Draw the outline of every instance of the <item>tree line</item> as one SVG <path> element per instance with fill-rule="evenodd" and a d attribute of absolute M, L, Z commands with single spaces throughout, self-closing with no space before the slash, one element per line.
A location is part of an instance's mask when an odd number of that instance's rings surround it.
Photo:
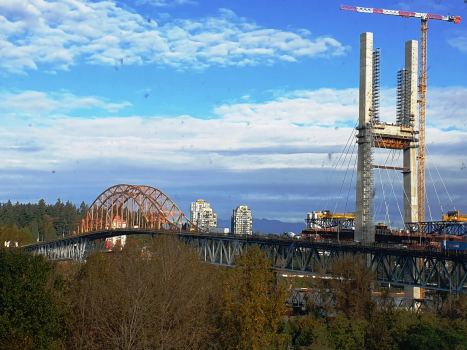
<path fill-rule="evenodd" d="M 92 253 L 85 263 L 67 262 L 53 263 L 38 256 L 29 255 L 19 249 L 0 249 L 0 349 L 68 349 L 262 349 L 467 349 L 467 298 L 437 293 L 431 297 L 436 302 L 430 307 L 425 306 L 416 313 L 397 307 L 386 290 L 377 298 L 372 292 L 375 288 L 374 277 L 365 265 L 365 256 L 351 256 L 337 260 L 331 268 L 339 278 L 325 279 L 302 279 L 294 284 L 314 291 L 316 298 L 310 298 L 302 315 L 288 317 L 286 302 L 291 286 L 289 280 L 274 272 L 265 254 L 258 248 L 251 248 L 236 259 L 236 267 L 228 268 L 201 263 L 196 252 L 190 247 L 169 236 L 159 236 L 141 246 L 142 239 L 130 240 L 124 248 L 105 253 Z"/>
<path fill-rule="evenodd" d="M 76 228 L 89 207 L 83 201 L 79 207 L 69 201 L 65 203 L 58 199 L 55 204 L 47 204 L 43 198 L 36 204 L 25 204 L 17 202 L 14 206 L 10 200 L 5 203 L 0 203 L 0 241 L 3 245 L 3 241 L 15 242 L 19 242 L 20 245 L 30 243 L 39 240 L 48 240 L 56 238 L 58 236 L 71 234 Z"/>

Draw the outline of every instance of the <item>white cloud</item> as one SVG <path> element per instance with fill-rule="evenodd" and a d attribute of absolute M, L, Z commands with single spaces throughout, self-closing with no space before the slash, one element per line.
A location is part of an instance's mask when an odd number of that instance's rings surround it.
<path fill-rule="evenodd" d="M 467 33 L 462 34 L 464 35 L 457 36 L 459 37 L 449 39 L 448 42 L 452 47 L 456 48 L 460 51 L 464 53 L 467 53 Z"/>
<path fill-rule="evenodd" d="M 109 109 L 119 108 L 126 104 L 103 103 L 101 99 L 94 97 L 77 97 L 68 93 L 50 95 L 38 92 L 26 92 L 1 98 L 0 108 L 12 112 L 16 109 L 23 113 L 42 112 L 41 120 L 15 124 L 14 128 L 8 126 L 8 115 L 4 117 L 4 123 L 0 128 L 2 135 L 0 146 L 4 151 L 5 157 L 18 166 L 30 169 L 43 169 L 67 167 L 76 161 L 96 162 L 102 160 L 126 166 L 133 164 L 145 164 L 167 169 L 212 169 L 236 171 L 266 169 L 316 169 L 333 166 L 336 160 L 328 154 L 340 153 L 349 139 L 358 116 L 358 102 L 355 98 L 357 89 L 336 90 L 322 89 L 314 91 L 296 91 L 266 103 L 225 105 L 214 110 L 219 118 L 204 120 L 188 116 L 168 117 L 143 117 L 91 119 L 68 117 L 62 114 L 59 118 L 54 112 L 62 108 L 85 108 L 96 107 Z M 427 143 L 431 149 L 438 149 L 437 166 L 445 169 L 458 160 L 458 153 L 450 151 L 440 156 L 447 144 L 451 149 L 466 149 L 466 130 L 443 131 L 434 127 L 427 127 Z M 446 99 L 445 94 L 462 101 L 462 88 L 447 88 L 436 93 L 434 88 L 431 93 L 441 100 Z M 382 90 L 383 96 L 389 92 Z M 435 111 L 428 108 L 429 114 Z"/>
<path fill-rule="evenodd" d="M 135 3 L 139 5 L 144 4 L 148 4 L 157 7 L 164 7 L 189 4 L 193 5 L 198 3 L 196 2 L 198 1 L 190 0 L 137 0 Z"/>
<path fill-rule="evenodd" d="M 427 125 L 443 129 L 453 128 L 467 131 L 467 87 L 450 87 L 444 88 L 434 87 L 432 88 L 428 88 L 427 95 L 427 116 L 426 121 Z"/>
<path fill-rule="evenodd" d="M 31 92 L 11 96 L 0 103 L 1 108 L 5 108 L 5 101 L 12 101 L 2 119 L 0 145 L 4 162 L 0 163 L 0 176 L 6 184 L 1 195 L 6 199 L 19 195 L 15 192 L 21 187 L 35 202 L 48 189 L 55 189 L 55 198 L 63 197 L 63 190 L 69 197 L 70 184 L 76 184 L 75 197 L 81 202 L 85 191 L 91 202 L 101 190 L 114 183 L 133 183 L 150 184 L 184 198 L 187 207 L 191 199 L 206 198 L 224 208 L 222 215 L 227 218 L 232 208 L 243 202 L 255 209 L 255 215 L 278 218 L 274 213 L 289 207 L 292 217 L 304 218 L 306 211 L 335 207 L 317 201 L 330 196 L 333 202 L 337 196 L 345 198 L 348 192 L 349 172 L 342 194 L 338 193 L 345 167 L 333 174 L 333 169 L 347 141 L 354 147 L 353 126 L 357 118 L 356 89 L 337 90 L 322 89 L 314 91 L 294 91 L 266 103 L 226 105 L 215 110 L 218 118 L 203 120 L 184 115 L 172 118 L 159 116 L 120 118 L 115 117 L 86 119 L 56 114 L 62 105 L 70 103 L 75 107 L 101 105 L 102 97 L 77 97 L 63 92 L 59 95 Z M 467 140 L 467 130 L 456 129 L 447 131 L 433 125 L 427 125 L 427 146 L 449 190 L 456 189 L 451 195 L 460 210 L 467 205 L 461 194 L 464 188 Z M 444 89 L 431 87 L 427 118 L 435 114 L 441 119 L 447 117 L 435 102 L 450 98 L 450 103 L 463 102 L 462 88 L 449 87 Z M 382 89 L 382 108 L 388 117 L 395 114 L 390 101 L 395 93 L 394 89 Z M 24 120 L 14 115 L 42 108 L 41 118 Z M 395 176 L 396 193 L 401 180 L 401 174 L 390 173 L 389 177 L 383 173 L 383 181 L 389 181 Z M 375 163 L 384 164 L 387 154 L 384 150 L 376 150 Z M 351 196 L 347 210 L 352 210 L 354 189 L 350 187 Z M 427 190 L 432 192 L 431 177 L 427 171 Z M 431 166 L 434 183 L 439 182 L 437 171 Z M 402 158 L 397 156 L 392 166 L 402 166 Z M 26 111 L 19 109 L 27 100 L 32 101 Z M 15 182 L 7 177 L 26 176 Z M 377 198 L 382 196 L 381 188 L 377 186 Z M 399 215 L 393 207 L 392 220 Z M 426 163 L 430 166 L 432 157 L 428 155 Z M 51 102 L 53 106 L 43 105 L 43 101 Z M 25 187 L 24 183 L 32 184 L 33 188 Z M 114 103 L 106 103 L 108 109 Z M 31 197 L 30 190 L 37 194 Z"/>
<path fill-rule="evenodd" d="M 52 112 L 61 111 L 68 111 L 76 109 L 89 109 L 95 107 L 104 109 L 110 112 L 115 112 L 122 108 L 132 105 L 126 101 L 119 103 L 106 103 L 99 98 L 91 97 L 78 97 L 70 93 L 47 93 L 35 91 L 25 91 L 20 93 L 15 94 L 8 92 L 0 93 L 0 111 L 17 115 L 37 116 L 46 115 Z"/>
<path fill-rule="evenodd" d="M 257 104 L 249 103 L 238 104 L 230 106 L 226 105 L 216 108 L 215 113 L 221 116 L 226 120 L 233 122 L 260 122 L 264 123 L 277 122 L 324 126 L 331 126 L 337 123 L 347 123 L 355 121 L 358 114 L 358 89 L 337 90 L 327 89 L 320 89 L 315 91 L 299 91 L 292 93 L 286 95 L 268 103 L 261 103 Z"/>
<path fill-rule="evenodd" d="M 267 29 L 237 16 L 231 10 L 221 9 L 218 16 L 202 18 L 198 20 L 187 20 L 175 19 L 160 27 L 153 21 L 118 6 L 112 1 L 88 2 L 73 0 L 51 2 L 43 0 L 9 0 L 0 2 L 0 23 L 2 30 L 0 37 L 0 66 L 12 72 L 20 72 L 30 69 L 38 69 L 38 64 L 49 63 L 56 69 L 67 69 L 83 59 L 86 63 L 109 65 L 132 64 L 145 64 L 150 63 L 182 69 L 203 69 L 211 65 L 246 65 L 269 64 L 279 61 L 295 61 L 304 57 L 333 56 L 343 55 L 350 48 L 329 37 L 310 39 L 311 32 L 300 30 L 295 33 L 272 29 Z M 153 0 L 148 2 L 156 6 L 167 5 L 172 2 Z"/>

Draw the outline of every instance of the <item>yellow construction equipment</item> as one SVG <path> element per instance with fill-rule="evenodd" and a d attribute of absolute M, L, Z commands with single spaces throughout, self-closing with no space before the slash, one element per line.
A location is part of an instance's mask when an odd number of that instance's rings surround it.
<path fill-rule="evenodd" d="M 458 211 L 448 211 L 447 215 L 443 213 L 442 216 L 442 221 L 449 221 L 462 222 L 466 222 L 467 220 L 467 214 L 460 214 L 460 212 Z"/>
<path fill-rule="evenodd" d="M 317 214 L 318 218 L 327 218 L 331 219 L 334 218 L 355 219 L 355 213 L 333 213 L 329 210 L 323 210 L 323 211 Z"/>

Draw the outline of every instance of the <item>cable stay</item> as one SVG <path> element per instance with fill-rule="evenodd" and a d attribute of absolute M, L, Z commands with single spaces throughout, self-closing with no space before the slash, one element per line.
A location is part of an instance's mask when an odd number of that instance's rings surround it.
<path fill-rule="evenodd" d="M 347 148 L 350 149 L 350 142 L 355 136 L 356 131 L 355 128 L 357 124 L 358 123 L 356 123 L 346 143 L 342 152 L 341 153 L 337 162 L 333 169 L 333 170 L 326 184 L 327 185 L 330 183 L 342 158 L 343 154 L 347 154 L 348 152 Z M 318 205 L 320 204 L 323 198 L 323 192 L 322 192 L 319 200 L 318 201 Z M 326 205 L 327 206 L 329 202 L 329 195 L 327 200 Z"/>
<path fill-rule="evenodd" d="M 447 189 L 445 184 L 442 178 L 431 154 L 429 151 L 428 147 L 427 149 L 426 149 L 433 164 L 442 183 L 450 201 L 455 211 L 457 211 L 457 210 L 453 202 L 448 190 Z"/>

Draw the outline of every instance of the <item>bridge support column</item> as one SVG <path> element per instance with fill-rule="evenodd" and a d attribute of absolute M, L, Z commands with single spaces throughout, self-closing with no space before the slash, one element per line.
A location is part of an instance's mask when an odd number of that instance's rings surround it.
<path fill-rule="evenodd" d="M 417 151 L 415 142 L 410 142 L 408 147 L 403 150 L 403 167 L 410 170 L 403 172 L 404 192 L 404 223 L 418 221 L 418 191 Z M 405 42 L 405 66 L 407 89 L 407 95 L 408 99 L 407 104 L 408 109 L 407 113 L 413 122 L 410 126 L 417 130 L 416 122 L 417 118 L 417 87 L 418 65 L 418 42 L 414 40 Z"/>
<path fill-rule="evenodd" d="M 373 164 L 366 164 L 371 161 L 371 157 L 367 153 L 371 152 L 372 139 L 371 130 L 371 112 L 373 93 L 372 95 L 373 71 L 373 33 L 368 32 L 360 34 L 360 71 L 359 94 L 359 123 L 358 146 L 357 178 L 356 195 L 355 226 L 354 240 L 366 243 L 370 243 L 374 242 L 374 228 L 368 227 L 367 223 L 373 226 L 371 214 L 371 197 L 373 194 L 370 188 L 368 188 L 368 177 L 372 171 Z"/>
<path fill-rule="evenodd" d="M 404 200 L 404 223 L 413 222 L 418 222 L 418 182 L 417 151 L 415 142 L 410 142 L 408 147 L 403 150 L 403 167 L 410 169 L 403 172 Z M 414 40 L 405 42 L 405 62 L 406 102 L 406 123 L 415 130 L 417 129 L 416 120 L 417 122 L 417 88 L 418 66 L 418 42 Z M 404 290 L 406 301 L 423 298 L 421 288 L 417 287 L 405 286 Z M 411 271 L 406 273 L 414 273 L 416 268 L 414 265 Z M 417 303 L 413 303 L 413 307 L 416 307 Z"/>
<path fill-rule="evenodd" d="M 420 300 L 423 299 L 422 288 L 418 287 L 408 286 L 404 286 L 404 296 L 407 309 L 408 308 L 413 308 L 413 311 L 417 311 L 420 306 Z M 419 258 L 415 258 L 417 259 L 410 260 L 413 261 L 406 269 L 404 273 L 404 278 L 409 281 L 414 277 L 411 277 L 416 275 L 417 266 L 414 265 L 417 264 L 423 259 Z"/>

